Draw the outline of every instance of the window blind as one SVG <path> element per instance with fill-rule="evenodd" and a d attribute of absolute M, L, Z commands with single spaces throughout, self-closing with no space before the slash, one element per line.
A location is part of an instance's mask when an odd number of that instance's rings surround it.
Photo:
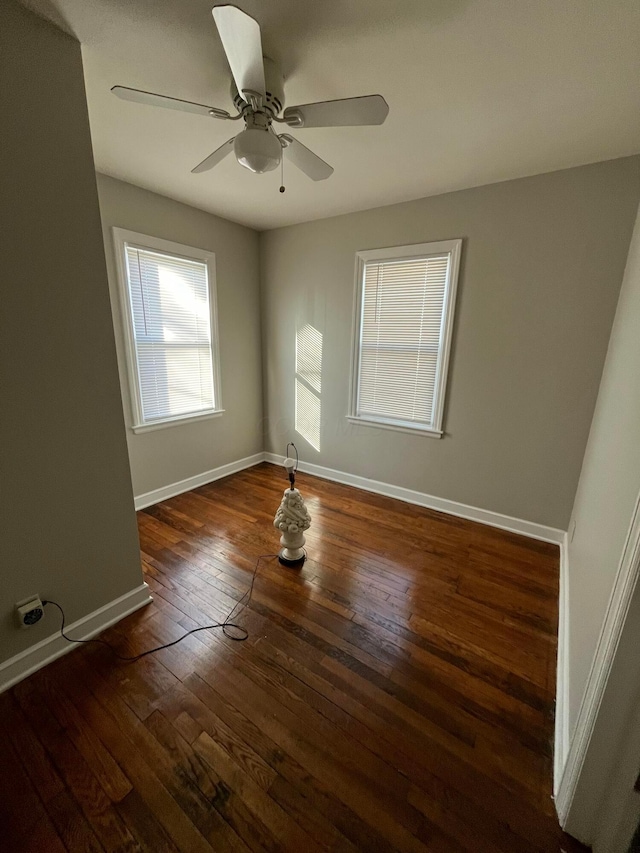
<path fill-rule="evenodd" d="M 427 257 L 365 262 L 363 271 L 361 324 L 356 416 L 428 428 L 433 426 L 435 401 L 443 328 L 443 322 L 450 268 L 450 253 Z"/>
<path fill-rule="evenodd" d="M 147 423 L 214 410 L 216 403 L 214 392 L 209 294 L 206 263 L 137 247 L 126 245 L 125 250 L 137 373 L 143 422 Z"/>

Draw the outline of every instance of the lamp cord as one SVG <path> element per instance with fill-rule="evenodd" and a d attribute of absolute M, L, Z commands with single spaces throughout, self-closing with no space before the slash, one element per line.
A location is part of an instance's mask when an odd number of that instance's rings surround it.
<path fill-rule="evenodd" d="M 87 644 L 100 644 L 107 647 L 118 659 L 128 662 L 134 662 L 148 655 L 174 646 L 192 634 L 205 630 L 209 630 L 221 628 L 224 635 L 232 641 L 242 642 L 248 639 L 249 634 L 246 628 L 230 620 L 238 617 L 249 604 L 251 600 L 257 572 L 261 561 L 278 557 L 277 553 L 258 556 L 254 569 L 250 585 L 248 589 L 236 603 L 223 622 L 197 627 L 188 631 L 181 637 L 171 642 L 145 651 L 135 656 L 123 656 L 118 652 L 106 641 L 99 639 L 75 639 L 68 636 L 65 632 L 65 614 L 61 605 L 51 599 L 43 600 L 42 605 L 52 604 L 60 611 L 62 620 L 60 631 L 61 636 L 70 643 Z"/>

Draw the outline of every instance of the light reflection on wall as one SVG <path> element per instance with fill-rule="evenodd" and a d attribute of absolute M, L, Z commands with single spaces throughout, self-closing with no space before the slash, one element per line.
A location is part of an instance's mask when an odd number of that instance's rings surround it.
<path fill-rule="evenodd" d="M 295 418 L 295 429 L 315 450 L 320 451 L 321 429 L 321 385 L 323 337 L 321 333 L 308 323 L 297 330 L 296 339 Z"/>

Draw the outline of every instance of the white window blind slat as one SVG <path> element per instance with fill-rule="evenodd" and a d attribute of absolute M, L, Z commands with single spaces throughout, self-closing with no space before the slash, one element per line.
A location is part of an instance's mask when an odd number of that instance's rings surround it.
<path fill-rule="evenodd" d="M 146 424 L 215 410 L 216 406 L 213 366 L 209 288 L 206 263 L 131 245 L 125 243 L 125 258 L 142 423 Z"/>
<path fill-rule="evenodd" d="M 361 263 L 360 317 L 353 416 L 366 419 L 384 421 L 425 429 L 436 429 L 438 386 L 444 340 L 447 300 L 451 290 L 452 250 L 420 257 L 391 257 L 368 259 Z"/>

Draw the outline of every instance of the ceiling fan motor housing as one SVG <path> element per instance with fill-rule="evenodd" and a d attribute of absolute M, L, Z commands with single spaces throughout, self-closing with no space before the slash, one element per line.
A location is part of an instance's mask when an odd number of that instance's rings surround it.
<path fill-rule="evenodd" d="M 277 116 L 282 111 L 285 105 L 283 77 L 277 65 L 267 57 L 263 57 L 266 95 L 264 106 L 272 116 Z M 231 86 L 231 98 L 238 112 L 242 112 L 247 106 L 246 102 L 239 92 L 232 77 Z"/>

